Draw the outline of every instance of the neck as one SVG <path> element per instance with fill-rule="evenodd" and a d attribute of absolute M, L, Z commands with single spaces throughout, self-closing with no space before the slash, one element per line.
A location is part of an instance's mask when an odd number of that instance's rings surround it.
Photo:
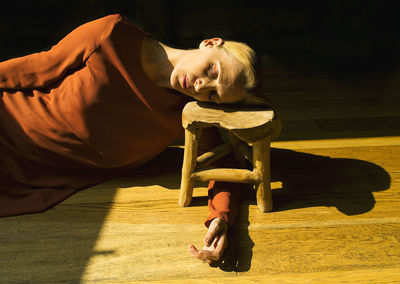
<path fill-rule="evenodd" d="M 146 37 L 143 41 L 141 49 L 141 63 L 144 71 L 147 76 L 158 86 L 168 88 L 172 88 L 170 81 L 171 74 L 179 59 L 183 54 L 186 50 L 177 49 L 169 47 L 148 37 Z"/>

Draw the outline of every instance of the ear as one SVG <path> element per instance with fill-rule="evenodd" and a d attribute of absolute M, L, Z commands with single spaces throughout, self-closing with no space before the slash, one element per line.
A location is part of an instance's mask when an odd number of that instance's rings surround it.
<path fill-rule="evenodd" d="M 210 39 L 206 39 L 201 42 L 199 47 L 201 50 L 201 48 L 217 46 L 222 46 L 224 44 L 224 40 L 223 40 L 220 38 L 214 38 Z"/>

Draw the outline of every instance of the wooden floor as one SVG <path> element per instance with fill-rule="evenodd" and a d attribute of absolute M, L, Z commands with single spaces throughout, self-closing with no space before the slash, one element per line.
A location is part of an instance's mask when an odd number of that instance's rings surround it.
<path fill-rule="evenodd" d="M 206 188 L 199 183 L 192 207 L 181 208 L 177 206 L 182 148 L 172 146 L 156 160 L 128 176 L 82 191 L 45 213 L 0 219 L 0 283 L 125 283 L 151 281 L 159 283 L 400 283 L 400 72 L 363 79 L 344 80 L 327 74 L 292 70 L 268 61 L 273 68 L 266 71 L 268 94 L 279 108 L 284 127 L 279 141 L 274 142 L 271 156 L 273 185 L 274 212 L 261 214 L 255 206 L 254 193 L 244 190 L 239 219 L 232 229 L 232 238 L 223 261 L 212 267 L 191 258 L 187 249 L 190 243 L 201 246 L 206 229 L 202 224 L 207 214 Z"/>

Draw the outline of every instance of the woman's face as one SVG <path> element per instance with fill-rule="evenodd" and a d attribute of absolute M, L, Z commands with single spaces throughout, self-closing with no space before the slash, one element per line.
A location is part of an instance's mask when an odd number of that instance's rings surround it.
<path fill-rule="evenodd" d="M 192 50 L 188 50 L 185 56 L 181 58 L 172 71 L 170 79 L 170 83 L 174 89 L 197 100 L 218 103 L 234 103 L 240 101 L 244 98 L 244 88 L 245 82 L 243 76 L 243 67 L 236 59 L 229 55 L 223 49 L 216 47 L 224 42 L 220 39 L 212 39 L 203 41 L 199 49 Z"/>

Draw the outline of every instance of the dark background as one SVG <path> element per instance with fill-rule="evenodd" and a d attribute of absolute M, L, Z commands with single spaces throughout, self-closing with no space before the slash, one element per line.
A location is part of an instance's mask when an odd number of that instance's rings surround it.
<path fill-rule="evenodd" d="M 229 39 L 247 42 L 258 52 L 269 56 L 288 66 L 317 69 L 342 74 L 361 74 L 375 72 L 389 72 L 397 65 L 400 33 L 399 7 L 392 1 L 245 1 L 241 0 L 221 1 L 153 0 L 144 1 L 134 0 L 13 0 L 0 10 L 0 61 L 14 57 L 48 49 L 74 28 L 88 21 L 113 13 L 120 13 L 162 41 L 172 46 L 184 48 L 197 47 L 202 38 L 218 36 Z"/>

